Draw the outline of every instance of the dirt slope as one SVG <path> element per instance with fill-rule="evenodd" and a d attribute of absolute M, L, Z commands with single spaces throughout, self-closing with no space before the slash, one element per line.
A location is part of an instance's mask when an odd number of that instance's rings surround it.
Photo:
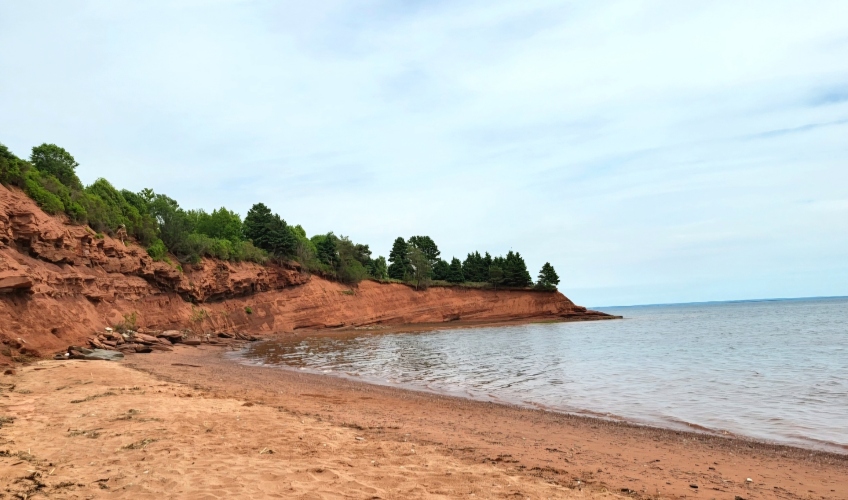
<path fill-rule="evenodd" d="M 405 285 L 362 282 L 356 290 L 301 272 L 295 265 L 290 268 L 243 263 L 237 264 L 206 259 L 197 266 L 179 267 L 162 262 L 154 262 L 140 246 L 97 235 L 88 227 L 68 224 L 64 219 L 45 214 L 23 192 L 0 187 L 0 363 L 51 354 L 74 343 L 81 343 L 93 332 L 121 322 L 125 315 L 136 314 L 138 327 L 166 329 L 233 330 L 256 334 L 293 331 L 297 329 L 380 324 L 431 323 L 460 320 L 493 321 L 535 318 L 591 319 L 606 316 L 575 305 L 560 293 L 433 288 L 419 293 Z"/>

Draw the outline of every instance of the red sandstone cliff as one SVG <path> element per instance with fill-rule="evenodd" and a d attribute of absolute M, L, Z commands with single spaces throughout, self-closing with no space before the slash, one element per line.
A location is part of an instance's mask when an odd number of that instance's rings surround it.
<path fill-rule="evenodd" d="M 0 186 L 0 364 L 11 357 L 43 356 L 84 340 L 93 332 L 121 322 L 124 315 L 136 313 L 139 327 L 236 330 L 251 333 L 285 332 L 297 329 L 377 324 L 428 323 L 458 320 L 493 321 L 532 318 L 562 318 L 587 319 L 606 316 L 577 306 L 560 293 L 477 290 L 461 288 L 434 288 L 419 292 L 400 284 L 361 283 L 353 295 L 346 286 L 302 273 L 299 269 L 243 263 L 237 264 L 206 259 L 198 266 L 186 266 L 183 271 L 164 262 L 154 262 L 141 247 L 130 242 L 124 244 L 107 236 L 99 238 L 87 227 L 67 224 L 62 218 L 47 215 L 23 193 Z"/>

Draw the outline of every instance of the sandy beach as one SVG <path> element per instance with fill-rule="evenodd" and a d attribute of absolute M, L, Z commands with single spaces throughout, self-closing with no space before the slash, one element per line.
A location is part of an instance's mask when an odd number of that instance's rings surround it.
<path fill-rule="evenodd" d="M 0 497 L 106 498 L 567 498 L 848 499 L 847 456 L 733 439 L 665 430 L 428 394 L 279 369 L 246 366 L 224 359 L 225 350 L 213 346 L 180 347 L 171 352 L 131 356 L 122 362 L 40 361 L 1 378 L 0 408 L 4 417 L 0 435 Z"/>

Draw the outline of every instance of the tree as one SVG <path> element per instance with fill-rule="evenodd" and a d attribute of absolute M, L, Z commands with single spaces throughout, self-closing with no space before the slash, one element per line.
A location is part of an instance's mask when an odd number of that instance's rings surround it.
<path fill-rule="evenodd" d="M 537 287 L 545 289 L 555 290 L 560 281 L 558 276 L 552 265 L 548 262 L 546 262 L 541 269 L 538 276 Z"/>
<path fill-rule="evenodd" d="M 389 277 L 388 272 L 387 262 L 385 257 L 380 256 L 376 259 L 372 260 L 368 268 L 369 274 L 373 277 L 380 280 L 384 280 Z"/>
<path fill-rule="evenodd" d="M 197 232 L 208 236 L 212 238 L 225 239 L 234 243 L 242 241 L 244 237 L 243 230 L 243 224 L 240 215 L 223 207 L 214 210 L 209 214 L 202 210 L 192 211 L 197 215 L 196 228 Z"/>
<path fill-rule="evenodd" d="M 409 245 L 402 237 L 398 237 L 394 242 L 388 260 L 390 263 L 388 270 L 389 277 L 393 279 L 405 280 L 411 271 L 408 257 L 409 249 Z"/>
<path fill-rule="evenodd" d="M 446 280 L 451 283 L 461 283 L 466 281 L 463 274 L 462 265 L 461 261 L 457 258 L 453 257 L 449 267 L 449 271 Z"/>
<path fill-rule="evenodd" d="M 262 203 L 256 203 L 249 210 L 243 224 L 243 230 L 245 238 L 251 240 L 256 247 L 268 250 L 270 243 L 270 225 L 273 221 L 273 215 L 270 209 Z"/>
<path fill-rule="evenodd" d="M 187 238 L 194 229 L 190 218 L 184 210 L 180 208 L 176 200 L 162 194 L 152 194 L 152 200 L 149 205 L 151 215 L 155 218 L 159 226 L 159 237 L 168 250 L 181 259 L 195 260 L 197 256 L 193 254 Z"/>
<path fill-rule="evenodd" d="M 319 261 L 332 267 L 335 269 L 340 262 L 338 251 L 336 244 L 336 237 L 332 232 L 328 233 L 316 243 L 317 255 Z"/>
<path fill-rule="evenodd" d="M 412 278 L 416 284 L 416 290 L 422 287 L 426 288 L 429 284 L 432 271 L 429 259 L 425 253 L 420 249 L 416 247 L 412 247 L 409 252 L 409 259 L 412 270 Z"/>
<path fill-rule="evenodd" d="M 433 240 L 428 236 L 412 236 L 408 241 L 410 247 L 418 248 L 425 256 L 431 269 L 438 261 L 440 253 L 439 249 Z"/>
<path fill-rule="evenodd" d="M 70 188 L 81 190 L 82 185 L 75 172 L 76 167 L 79 165 L 71 154 L 64 149 L 54 144 L 45 144 L 32 148 L 30 160 L 37 170 L 43 173 L 55 176 L 61 183 Z"/>
<path fill-rule="evenodd" d="M 446 280 L 450 270 L 450 266 L 444 259 L 439 259 L 433 267 L 433 279 L 438 280 Z"/>
<path fill-rule="evenodd" d="M 496 290 L 498 286 L 503 285 L 504 278 L 504 274 L 502 269 L 498 264 L 494 264 L 489 267 L 488 273 L 489 277 L 488 281 L 493 285 Z"/>
<path fill-rule="evenodd" d="M 276 214 L 273 215 L 267 226 L 267 243 L 268 247 L 264 249 L 279 258 L 295 255 L 297 242 L 294 234 L 288 227 L 285 221 Z"/>
<path fill-rule="evenodd" d="M 521 287 L 527 287 L 532 284 L 532 280 L 525 263 L 523 259 L 518 252 L 509 251 L 506 257 L 502 268 L 504 273 L 504 284 L 508 286 Z"/>

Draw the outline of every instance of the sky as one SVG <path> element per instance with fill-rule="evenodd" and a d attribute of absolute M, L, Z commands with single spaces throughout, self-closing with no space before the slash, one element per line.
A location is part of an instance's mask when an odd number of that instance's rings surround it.
<path fill-rule="evenodd" d="M 23 158 L 39 143 L 56 143 L 75 155 L 84 184 L 103 176 L 118 187 L 136 191 L 148 187 L 177 199 L 185 209 L 228 207 L 244 215 L 253 203 L 263 202 L 311 235 L 331 231 L 370 245 L 375 255 L 387 255 L 396 236 L 431 235 L 447 259 L 476 250 L 500 254 L 519 250 L 533 275 L 548 260 L 561 276 L 560 290 L 580 305 L 600 306 L 785 297 L 848 295 L 848 2 L 843 0 L 799 1 L 484 1 L 356 0 L 296 1 L 186 0 L 146 1 L 0 0 L 0 141 Z"/>

